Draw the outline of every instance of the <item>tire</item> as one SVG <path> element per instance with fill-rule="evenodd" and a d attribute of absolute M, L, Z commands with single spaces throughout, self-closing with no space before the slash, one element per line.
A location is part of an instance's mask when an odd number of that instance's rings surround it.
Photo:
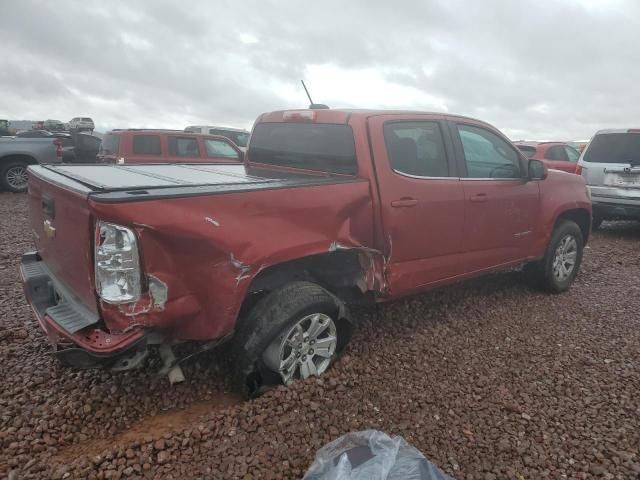
<path fill-rule="evenodd" d="M 0 183 L 3 188 L 4 189 L 11 192 L 23 192 L 27 190 L 27 173 L 28 163 L 21 161 L 10 161 L 0 167 Z"/>
<path fill-rule="evenodd" d="M 560 293 L 569 289 L 577 275 L 582 261 L 584 242 L 582 231 L 576 223 L 565 219 L 555 228 L 544 256 L 540 262 L 529 264 L 525 270 L 534 280 L 537 286 L 550 293 Z"/>
<path fill-rule="evenodd" d="M 598 230 L 602 224 L 604 220 L 601 216 L 597 215 L 594 215 L 592 221 L 592 230 Z"/>
<path fill-rule="evenodd" d="M 231 344 L 233 363 L 233 385 L 248 397 L 256 397 L 274 385 L 283 383 L 287 384 L 308 376 L 321 375 L 335 360 L 344 349 L 351 337 L 351 327 L 344 304 L 331 293 L 314 283 L 300 281 L 291 283 L 269 293 L 256 304 L 241 323 Z M 294 372 L 289 381 L 285 381 L 285 371 L 279 371 L 279 366 L 283 366 L 282 357 L 293 358 Z M 311 333 L 313 324 L 322 331 L 314 337 L 308 336 L 306 342 L 302 337 L 304 332 Z M 323 342 L 323 354 L 313 350 L 313 344 Z M 316 372 L 311 368 L 307 365 L 315 365 Z M 336 341 L 331 341 L 332 333 Z M 292 340 L 288 344 L 285 339 Z"/>

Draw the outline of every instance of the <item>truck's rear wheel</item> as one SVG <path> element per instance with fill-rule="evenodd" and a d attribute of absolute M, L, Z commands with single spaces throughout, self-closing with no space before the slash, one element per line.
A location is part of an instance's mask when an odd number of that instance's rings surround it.
<path fill-rule="evenodd" d="M 558 225 L 553 233 L 544 257 L 540 262 L 529 266 L 528 270 L 541 288 L 553 293 L 560 293 L 568 290 L 578 274 L 582 259 L 584 242 L 581 228 L 574 222 L 566 219 Z"/>
<path fill-rule="evenodd" d="M 27 181 L 28 177 L 27 172 L 28 165 L 24 162 L 20 161 L 11 161 L 0 167 L 0 183 L 4 189 L 13 192 L 22 192 L 27 190 Z"/>
<path fill-rule="evenodd" d="M 235 381 L 248 396 L 259 395 L 265 388 L 278 383 L 288 384 L 324 373 L 350 340 L 351 329 L 342 302 L 320 286 L 309 282 L 294 282 L 270 293 L 253 308 L 242 322 L 232 346 L 235 359 Z"/>

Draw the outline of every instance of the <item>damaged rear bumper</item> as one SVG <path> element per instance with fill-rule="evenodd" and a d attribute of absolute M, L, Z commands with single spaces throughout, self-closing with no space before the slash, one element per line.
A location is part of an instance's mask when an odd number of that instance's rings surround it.
<path fill-rule="evenodd" d="M 54 354 L 65 364 L 79 368 L 92 368 L 113 366 L 123 362 L 127 365 L 126 359 L 140 358 L 147 349 L 147 340 L 145 330 L 136 329 L 120 334 L 112 334 L 100 327 L 100 318 L 96 314 L 74 299 L 72 294 L 54 277 L 36 252 L 31 252 L 23 255 L 20 268 L 25 294 L 37 320 L 49 339 L 54 348 Z"/>

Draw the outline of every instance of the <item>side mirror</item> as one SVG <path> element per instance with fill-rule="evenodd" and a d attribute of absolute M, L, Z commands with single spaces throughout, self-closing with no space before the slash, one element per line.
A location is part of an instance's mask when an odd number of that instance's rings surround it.
<path fill-rule="evenodd" d="M 547 178 L 548 174 L 548 170 L 546 165 L 542 161 L 535 159 L 530 159 L 528 163 L 528 178 L 531 180 L 543 180 Z"/>

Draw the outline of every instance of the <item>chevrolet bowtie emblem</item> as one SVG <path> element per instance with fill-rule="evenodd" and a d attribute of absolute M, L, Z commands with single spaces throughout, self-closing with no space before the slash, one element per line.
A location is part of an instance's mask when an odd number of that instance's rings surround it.
<path fill-rule="evenodd" d="M 55 237 L 56 229 L 52 224 L 50 220 L 46 219 L 43 223 L 43 228 L 44 232 L 48 238 L 53 238 Z"/>

